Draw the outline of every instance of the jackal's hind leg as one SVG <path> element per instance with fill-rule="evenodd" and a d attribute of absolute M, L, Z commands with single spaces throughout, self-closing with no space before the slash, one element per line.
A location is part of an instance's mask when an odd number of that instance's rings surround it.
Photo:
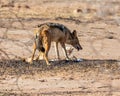
<path fill-rule="evenodd" d="M 43 52 L 43 56 L 48 66 L 49 65 L 50 65 L 48 58 L 48 54 L 50 46 L 47 44 L 46 43 L 47 48 L 46 46 L 45 52 Z"/>
<path fill-rule="evenodd" d="M 50 65 L 47 54 L 45 52 L 44 55 L 43 55 L 47 65 Z"/>
<path fill-rule="evenodd" d="M 43 39 L 43 45 L 45 49 L 45 53 L 44 51 L 43 54 L 45 60 L 48 66 L 49 65 L 50 65 L 48 58 L 48 54 L 51 44 L 51 40 L 49 36 L 48 37 L 49 33 L 48 35 L 46 30 L 46 33 Z"/>
<path fill-rule="evenodd" d="M 33 51 L 32 56 L 30 62 L 30 64 L 32 64 L 34 57 L 36 50 L 36 43 L 34 43 L 33 47 Z"/>

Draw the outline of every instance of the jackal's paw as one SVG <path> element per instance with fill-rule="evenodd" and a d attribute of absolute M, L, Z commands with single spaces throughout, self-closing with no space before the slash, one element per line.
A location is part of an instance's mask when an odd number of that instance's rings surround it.
<path fill-rule="evenodd" d="M 49 66 L 52 64 L 49 64 L 51 63 L 47 64 Z"/>
<path fill-rule="evenodd" d="M 48 63 L 47 62 L 47 66 L 50 66 L 52 64 Z"/>

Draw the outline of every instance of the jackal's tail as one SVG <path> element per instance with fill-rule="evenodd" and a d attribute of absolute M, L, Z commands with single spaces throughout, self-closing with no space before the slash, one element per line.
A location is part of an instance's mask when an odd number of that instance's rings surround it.
<path fill-rule="evenodd" d="M 35 39 L 37 49 L 42 52 L 45 52 L 45 48 L 43 46 L 42 39 L 40 35 L 36 34 Z"/>
<path fill-rule="evenodd" d="M 38 50 L 42 52 L 45 52 L 45 49 L 42 42 L 42 37 L 40 35 L 41 32 L 49 29 L 49 26 L 46 24 L 40 24 L 42 25 L 38 26 L 40 28 L 37 28 L 34 32 L 34 33 L 36 36 L 35 35 L 35 40 L 37 47 Z"/>

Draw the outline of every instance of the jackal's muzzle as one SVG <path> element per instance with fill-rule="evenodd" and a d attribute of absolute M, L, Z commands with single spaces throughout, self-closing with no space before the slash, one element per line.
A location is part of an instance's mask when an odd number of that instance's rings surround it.
<path fill-rule="evenodd" d="M 78 45 L 75 47 L 78 51 L 83 49 L 81 45 Z"/>

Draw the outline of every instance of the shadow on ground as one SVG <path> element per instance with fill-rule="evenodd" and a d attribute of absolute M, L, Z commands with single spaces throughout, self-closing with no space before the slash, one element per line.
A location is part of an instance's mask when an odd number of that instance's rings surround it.
<path fill-rule="evenodd" d="M 87 71 L 98 69 L 110 70 L 114 72 L 120 72 L 117 70 L 120 70 L 120 62 L 116 60 L 90 60 L 84 59 L 84 60 L 79 62 L 77 61 L 70 61 L 72 60 L 68 61 L 64 60 L 58 61 L 50 61 L 51 65 L 49 66 L 46 65 L 45 61 L 42 60 L 38 61 L 34 61 L 33 64 L 30 64 L 26 62 L 24 62 L 21 60 L 4 60 L 0 61 L 0 75 L 11 75 L 26 74 L 26 75 L 38 73 L 45 72 L 56 72 L 54 73 L 58 72 L 67 71 L 65 72 L 70 71 L 75 71 L 73 72 L 77 71 L 82 72 L 84 69 L 84 73 L 87 69 Z"/>

